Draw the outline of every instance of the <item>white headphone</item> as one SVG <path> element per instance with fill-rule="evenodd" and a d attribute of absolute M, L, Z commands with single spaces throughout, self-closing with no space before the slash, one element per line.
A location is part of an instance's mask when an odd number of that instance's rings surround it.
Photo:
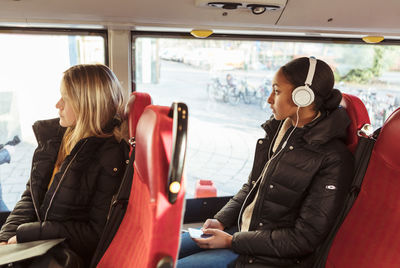
<path fill-rule="evenodd" d="M 313 103 L 314 99 L 314 93 L 310 87 L 312 84 L 312 82 L 315 72 L 317 61 L 314 57 L 310 57 L 309 60 L 309 68 L 306 80 L 304 86 L 300 86 L 294 89 L 292 93 L 292 99 L 295 104 L 299 107 L 304 107 L 308 106 Z"/>

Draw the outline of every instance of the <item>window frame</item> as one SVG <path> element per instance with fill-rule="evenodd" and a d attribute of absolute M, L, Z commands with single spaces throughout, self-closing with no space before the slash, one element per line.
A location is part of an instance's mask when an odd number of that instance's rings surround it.
<path fill-rule="evenodd" d="M 104 43 L 104 56 L 105 62 L 104 60 L 105 65 L 109 66 L 109 59 L 108 36 L 108 31 L 105 29 L 81 29 L 59 28 L 47 28 L 29 27 L 25 28 L 17 27 L 0 27 L 0 34 L 15 34 L 38 35 L 70 35 L 93 36 L 99 36 L 103 37 Z"/>
<path fill-rule="evenodd" d="M 104 61 L 105 65 L 109 66 L 108 35 L 108 31 L 105 29 L 81 29 L 59 28 L 33 27 L 8 27 L 0 26 L 0 34 L 38 35 L 69 35 L 92 36 L 99 36 L 103 37 L 104 43 Z M 7 218 L 11 211 L 0 211 L 0 227 L 4 224 Z"/>

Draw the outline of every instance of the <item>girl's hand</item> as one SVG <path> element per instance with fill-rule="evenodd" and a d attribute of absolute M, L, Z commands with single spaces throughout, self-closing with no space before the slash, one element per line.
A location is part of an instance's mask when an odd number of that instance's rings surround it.
<path fill-rule="evenodd" d="M 11 237 L 8 241 L 8 244 L 16 244 L 17 242 L 16 236 Z"/>
<path fill-rule="evenodd" d="M 200 248 L 210 249 L 217 248 L 230 248 L 232 243 L 232 235 L 229 234 L 221 230 L 217 229 L 203 229 L 203 233 L 212 235 L 211 237 L 205 238 L 193 239 L 197 244 Z"/>
<path fill-rule="evenodd" d="M 215 219 L 207 219 L 203 225 L 202 230 L 203 231 L 208 228 L 216 229 L 220 230 L 224 230 L 224 225 L 223 227 L 222 223 Z"/>
<path fill-rule="evenodd" d="M 7 242 L 0 242 L 0 246 L 3 245 L 7 245 Z"/>

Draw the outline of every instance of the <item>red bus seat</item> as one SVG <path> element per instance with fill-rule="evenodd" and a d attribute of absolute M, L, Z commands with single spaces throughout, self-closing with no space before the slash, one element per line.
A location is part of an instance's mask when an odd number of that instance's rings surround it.
<path fill-rule="evenodd" d="M 331 247 L 325 267 L 330 268 L 352 268 L 357 267 L 370 268 L 383 267 L 387 268 L 392 267 L 400 267 L 400 248 L 397 244 L 400 239 L 400 233 L 398 229 L 400 225 L 400 158 L 397 156 L 400 151 L 400 144 L 397 140 L 400 132 L 400 109 L 396 109 L 386 121 L 383 126 L 374 146 L 368 166 L 359 195 L 349 213 L 345 219 L 336 236 Z"/>
<path fill-rule="evenodd" d="M 152 105 L 148 106 L 140 118 L 136 130 L 136 158 L 134 164 L 134 174 L 129 201 L 124 218 L 112 242 L 97 267 L 160 267 L 157 265 L 165 265 L 162 267 L 173 267 L 177 257 L 178 252 L 184 195 L 183 165 L 185 160 L 187 119 L 188 115 L 186 106 L 182 103 L 174 103 L 172 108 Z"/>
<path fill-rule="evenodd" d="M 358 194 L 358 190 L 361 184 L 364 173 L 361 172 L 366 165 L 368 160 L 365 157 L 364 152 L 370 148 L 370 142 L 364 135 L 361 141 L 359 134 L 361 130 L 365 130 L 365 126 L 370 126 L 370 120 L 366 109 L 362 101 L 356 96 L 348 94 L 342 93 L 342 100 L 340 105 L 345 108 L 351 122 L 347 130 L 347 138 L 346 143 L 349 150 L 353 153 L 355 161 L 355 171 L 353 179 L 351 183 L 351 189 L 347 196 L 345 204 L 341 209 L 327 237 L 323 243 L 315 253 L 314 258 L 309 261 L 313 263 L 312 267 L 324 267 L 326 262 L 327 256 L 330 247 L 337 231 L 351 207 Z"/>
<path fill-rule="evenodd" d="M 119 210 L 119 213 L 115 212 L 114 208 L 112 203 L 108 217 L 106 225 L 100 239 L 96 250 L 93 256 L 92 261 L 90 267 L 95 267 L 103 255 L 106 251 L 118 229 L 124 215 L 124 210 Z M 128 120 L 128 125 L 130 138 L 130 142 L 135 140 L 136 130 L 137 124 L 140 117 L 144 111 L 145 107 L 151 104 L 151 98 L 149 94 L 145 93 L 133 92 L 130 97 L 125 109 L 125 116 Z M 121 192 L 127 192 L 125 191 L 121 191 L 122 187 L 131 188 L 132 178 L 128 179 L 124 178 L 122 182 L 119 190 L 115 197 L 121 198 Z M 129 192 L 124 195 L 127 195 L 126 199 L 128 200 Z"/>
<path fill-rule="evenodd" d="M 342 100 L 340 105 L 345 108 L 347 113 L 351 119 L 351 123 L 347 130 L 347 139 L 346 143 L 350 151 L 354 154 L 359 140 L 358 131 L 366 124 L 370 124 L 370 118 L 369 120 L 368 112 L 362 101 L 356 96 L 349 94 L 342 93 Z"/>

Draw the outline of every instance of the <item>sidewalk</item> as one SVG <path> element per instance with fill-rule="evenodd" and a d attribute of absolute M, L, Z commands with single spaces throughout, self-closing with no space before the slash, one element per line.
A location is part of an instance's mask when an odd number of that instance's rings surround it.
<path fill-rule="evenodd" d="M 5 164 L 0 165 L 0 180 L 2 192 L 0 196 L 2 201 L 3 201 L 9 210 L 12 210 L 16 202 L 20 199 L 21 195 L 26 188 L 26 184 L 29 178 L 30 174 L 32 156 L 36 146 L 26 142 L 22 142 L 15 146 L 15 151 L 11 158 L 10 164 L 5 163 Z"/>
<path fill-rule="evenodd" d="M 188 137 L 188 143 L 186 163 L 186 196 L 190 198 L 194 196 L 195 184 L 198 179 L 204 179 L 213 180 L 217 190 L 218 196 L 233 195 L 241 188 L 242 184 L 246 182 L 252 166 L 256 141 L 261 137 L 262 129 L 258 132 L 251 132 L 239 129 L 228 128 L 224 125 L 217 122 L 209 122 L 200 120 L 194 117 L 190 117 L 190 123 Z M 205 136 L 204 130 L 209 130 Z"/>

